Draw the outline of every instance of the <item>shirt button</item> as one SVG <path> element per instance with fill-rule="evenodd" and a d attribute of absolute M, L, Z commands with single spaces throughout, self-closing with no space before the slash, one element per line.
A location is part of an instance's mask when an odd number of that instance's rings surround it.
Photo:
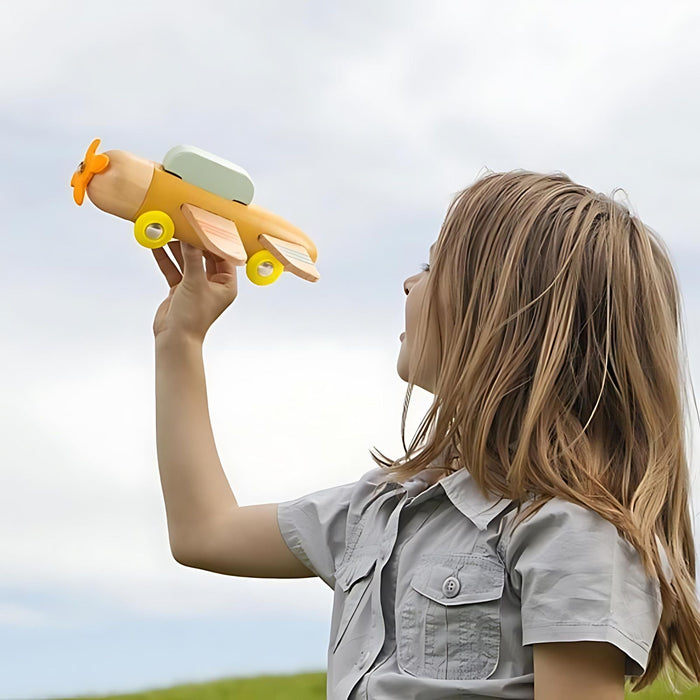
<path fill-rule="evenodd" d="M 459 579 L 453 576 L 451 576 L 444 580 L 442 587 L 442 590 L 446 597 L 451 598 L 458 594 L 461 586 Z"/>
<path fill-rule="evenodd" d="M 360 667 L 363 666 L 368 657 L 369 653 L 366 649 L 365 651 L 362 651 L 358 660 L 358 664 Z"/>

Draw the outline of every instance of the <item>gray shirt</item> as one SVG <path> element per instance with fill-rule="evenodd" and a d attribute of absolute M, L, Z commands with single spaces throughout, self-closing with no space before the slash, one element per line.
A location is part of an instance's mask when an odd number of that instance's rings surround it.
<path fill-rule="evenodd" d="M 518 502 L 496 496 L 485 500 L 468 470 L 462 469 L 429 486 L 417 476 L 402 485 L 384 482 L 384 471 L 377 466 L 355 482 L 325 489 L 278 504 L 278 524 L 289 549 L 334 591 L 327 669 L 327 697 L 331 700 L 447 699 L 452 698 L 534 698 L 532 643 L 593 640 L 609 642 L 625 652 L 625 676 L 643 674 L 662 611 L 659 582 L 647 577 L 637 550 L 620 536 L 615 526 L 595 512 L 559 498 L 554 498 L 510 534 Z M 660 545 L 667 579 L 672 572 Z"/>

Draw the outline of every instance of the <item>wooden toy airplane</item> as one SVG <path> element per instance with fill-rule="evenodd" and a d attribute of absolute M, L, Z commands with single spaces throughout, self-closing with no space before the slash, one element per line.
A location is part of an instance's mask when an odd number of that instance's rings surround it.
<path fill-rule="evenodd" d="M 139 244 L 152 249 L 164 246 L 174 237 L 232 262 L 237 266 L 246 265 L 246 275 L 256 285 L 272 285 L 285 269 L 310 282 L 317 282 L 320 276 L 315 266 L 318 251 L 312 240 L 299 229 L 277 215 L 251 203 L 254 188 L 248 173 L 241 167 L 193 146 L 179 145 L 170 149 L 160 164 L 121 150 L 112 150 L 96 154 L 100 139 L 94 139 L 88 148 L 84 159 L 78 166 L 71 179 L 74 201 L 82 206 L 85 193 L 99 209 L 134 223 L 134 235 Z"/>

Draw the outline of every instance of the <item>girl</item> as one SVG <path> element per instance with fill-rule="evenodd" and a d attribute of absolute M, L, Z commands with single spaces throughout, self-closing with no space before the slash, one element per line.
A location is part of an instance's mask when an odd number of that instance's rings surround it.
<path fill-rule="evenodd" d="M 689 680 L 700 681 L 700 614 L 695 586 L 695 555 L 689 503 L 689 471 L 684 442 L 684 380 L 681 370 L 680 293 L 663 240 L 620 204 L 563 176 L 516 171 L 486 175 L 454 197 L 425 269 L 405 280 L 406 323 L 397 370 L 408 386 L 402 421 L 402 440 L 411 388 L 418 384 L 435 398 L 406 453 L 398 461 L 371 454 L 377 465 L 355 481 L 277 504 L 238 506 L 218 459 L 208 416 L 202 354 L 205 332 L 237 295 L 235 267 L 210 255 L 183 243 L 170 245 L 184 277 L 162 249 L 153 253 L 172 290 L 155 317 L 158 458 L 173 556 L 181 564 L 237 576 L 272 577 L 318 576 L 335 591 L 328 656 L 327 693 L 334 698 L 507 698 L 623 700 L 625 678 L 639 677 L 633 691 L 646 687 L 661 675 L 672 686 L 671 665 Z"/>

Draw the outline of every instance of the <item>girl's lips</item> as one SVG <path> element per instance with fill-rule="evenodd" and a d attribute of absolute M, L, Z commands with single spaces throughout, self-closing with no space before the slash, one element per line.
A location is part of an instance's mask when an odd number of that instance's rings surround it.
<path fill-rule="evenodd" d="M 402 332 L 400 336 L 400 339 L 402 342 L 405 336 L 405 332 Z"/>

